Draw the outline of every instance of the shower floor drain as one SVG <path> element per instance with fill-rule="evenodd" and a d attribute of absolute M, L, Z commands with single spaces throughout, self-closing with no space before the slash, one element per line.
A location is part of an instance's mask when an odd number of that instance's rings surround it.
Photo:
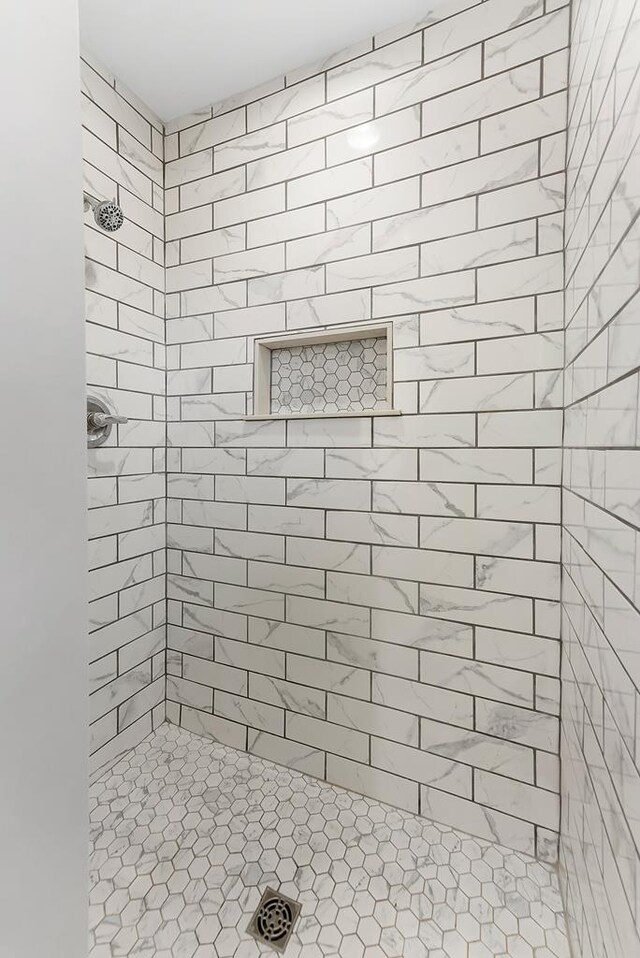
<path fill-rule="evenodd" d="M 297 902 L 268 887 L 263 894 L 260 902 L 247 928 L 248 933 L 258 940 L 268 945 L 275 950 L 282 953 L 288 945 L 291 935 L 302 906 Z"/>

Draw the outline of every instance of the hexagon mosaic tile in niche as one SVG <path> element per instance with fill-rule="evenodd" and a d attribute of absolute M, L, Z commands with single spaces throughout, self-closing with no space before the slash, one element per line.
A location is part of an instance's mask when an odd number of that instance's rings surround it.
<path fill-rule="evenodd" d="M 246 927 L 267 885 L 302 903 L 302 911 L 285 954 L 292 958 L 569 958 L 559 889 L 553 869 L 522 854 L 455 831 L 166 724 L 127 755 L 90 790 L 91 835 L 90 958 L 254 958 L 275 953 L 249 936 Z"/>
<path fill-rule="evenodd" d="M 387 340 L 385 336 L 275 349 L 271 350 L 271 413 L 334 413 L 372 410 L 385 406 L 387 399 Z"/>

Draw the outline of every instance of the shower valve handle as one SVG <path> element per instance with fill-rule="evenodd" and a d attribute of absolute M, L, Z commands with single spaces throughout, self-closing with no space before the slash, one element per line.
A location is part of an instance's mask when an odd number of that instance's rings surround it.
<path fill-rule="evenodd" d="M 126 417 L 110 415 L 102 412 L 92 412 L 87 415 L 87 420 L 89 428 L 96 429 L 104 428 L 105 426 L 119 424 L 124 424 L 129 421 Z"/>

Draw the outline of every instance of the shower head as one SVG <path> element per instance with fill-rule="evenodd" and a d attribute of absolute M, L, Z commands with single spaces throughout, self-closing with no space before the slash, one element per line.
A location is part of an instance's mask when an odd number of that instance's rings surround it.
<path fill-rule="evenodd" d="M 91 208 L 97 225 L 103 230 L 107 232 L 115 232 L 123 225 L 124 217 L 121 207 L 114 201 L 103 201 L 85 192 L 84 197 L 85 208 Z"/>

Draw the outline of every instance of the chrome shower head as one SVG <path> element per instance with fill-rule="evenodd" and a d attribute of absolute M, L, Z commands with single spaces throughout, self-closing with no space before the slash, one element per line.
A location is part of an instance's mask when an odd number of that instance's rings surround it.
<path fill-rule="evenodd" d="M 85 208 L 91 208 L 97 225 L 103 230 L 107 232 L 115 232 L 123 225 L 124 217 L 121 207 L 114 201 L 102 201 L 85 192 L 84 197 Z"/>

